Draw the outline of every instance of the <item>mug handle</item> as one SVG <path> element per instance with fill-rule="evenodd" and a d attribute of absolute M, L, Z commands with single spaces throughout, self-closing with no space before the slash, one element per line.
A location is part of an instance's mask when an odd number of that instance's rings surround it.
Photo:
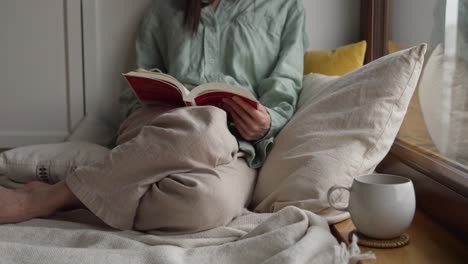
<path fill-rule="evenodd" d="M 347 190 L 349 192 L 350 192 L 350 188 L 342 186 L 336 185 L 334 186 L 333 186 L 328 190 L 327 197 L 328 202 L 332 208 L 333 208 L 339 211 L 348 211 L 348 209 L 349 205 L 345 207 L 338 207 L 333 204 L 330 199 L 332 192 L 333 192 L 340 189 Z"/>

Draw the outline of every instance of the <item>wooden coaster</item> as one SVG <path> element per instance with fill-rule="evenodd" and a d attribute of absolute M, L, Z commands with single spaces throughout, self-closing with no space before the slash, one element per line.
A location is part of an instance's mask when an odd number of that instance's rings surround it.
<path fill-rule="evenodd" d="M 403 234 L 396 238 L 390 239 L 378 239 L 370 238 L 360 233 L 356 230 L 354 230 L 350 232 L 348 236 L 348 240 L 351 241 L 352 239 L 353 234 L 355 234 L 358 238 L 358 245 L 367 247 L 376 248 L 397 248 L 405 246 L 410 243 L 410 238 L 408 234 L 407 233 L 403 233 Z"/>

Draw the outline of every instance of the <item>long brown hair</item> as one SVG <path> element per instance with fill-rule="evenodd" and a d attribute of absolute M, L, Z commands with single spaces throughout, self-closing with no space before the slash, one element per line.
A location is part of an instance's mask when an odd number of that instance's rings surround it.
<path fill-rule="evenodd" d="M 201 16 L 201 10 L 203 6 L 202 1 L 200 0 L 185 0 L 185 20 L 185 24 L 192 33 L 193 35 L 197 32 L 199 24 L 200 24 Z M 215 1 L 213 0 L 209 0 L 209 4 L 213 3 Z"/>

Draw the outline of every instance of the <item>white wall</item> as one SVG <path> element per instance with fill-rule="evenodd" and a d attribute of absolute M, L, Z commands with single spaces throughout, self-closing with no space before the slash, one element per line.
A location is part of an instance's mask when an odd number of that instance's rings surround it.
<path fill-rule="evenodd" d="M 309 38 L 309 49 L 333 49 L 341 45 L 349 44 L 360 40 L 359 32 L 360 34 L 360 0 L 304 0 L 304 5 L 306 10 L 307 20 L 307 27 L 306 27 Z"/>
<path fill-rule="evenodd" d="M 113 98 L 117 97 L 121 87 L 125 84 L 123 79 L 120 74 L 134 67 L 134 47 L 135 31 L 145 8 L 148 6 L 149 0 L 132 0 L 131 3 L 127 0 L 85 0 L 84 4 L 85 10 L 85 44 L 88 48 L 85 47 L 85 61 L 87 69 L 87 85 L 86 89 L 87 99 L 87 113 L 101 113 L 105 115 L 114 110 L 118 101 L 112 101 L 113 105 L 107 106 L 100 103 L 109 96 Z"/>
<path fill-rule="evenodd" d="M 83 100 L 81 56 L 81 24 L 80 3 L 74 0 L 44 0 L 40 1 L 18 0 L 0 0 L 0 7 L 0 118 L 0 147 L 14 147 L 27 144 L 62 141 L 83 116 Z"/>
<path fill-rule="evenodd" d="M 86 88 L 86 114 L 94 116 L 98 118 L 109 126 L 116 126 L 118 114 L 118 100 L 119 94 L 122 88 L 126 84 L 120 73 L 134 69 L 134 45 L 136 30 L 141 17 L 149 4 L 150 0 L 134 0 L 130 1 L 126 0 L 83 0 L 84 32 L 84 51 Z"/>

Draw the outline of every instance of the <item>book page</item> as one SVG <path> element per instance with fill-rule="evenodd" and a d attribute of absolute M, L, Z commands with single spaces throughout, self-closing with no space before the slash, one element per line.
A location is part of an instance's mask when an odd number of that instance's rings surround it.
<path fill-rule="evenodd" d="M 258 105 L 258 101 L 252 93 L 247 90 L 237 86 L 223 83 L 208 83 L 196 87 L 191 91 L 188 97 L 187 97 L 192 104 L 197 105 L 211 105 L 223 108 L 224 104 L 222 100 L 225 98 L 231 98 L 234 96 L 238 96 L 251 105 L 256 109 Z"/>

